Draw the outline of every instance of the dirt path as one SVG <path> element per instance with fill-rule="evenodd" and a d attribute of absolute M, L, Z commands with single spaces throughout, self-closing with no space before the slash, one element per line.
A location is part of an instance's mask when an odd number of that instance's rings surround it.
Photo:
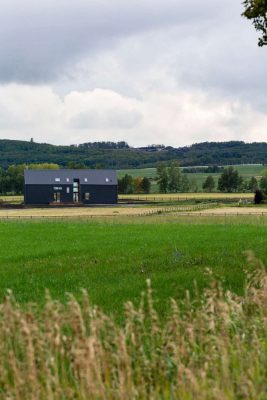
<path fill-rule="evenodd" d="M 209 216 L 215 215 L 213 216 L 220 215 L 266 215 L 267 217 L 267 208 L 263 207 L 221 207 L 223 208 L 207 209 L 200 212 L 196 211 L 197 212 L 193 212 L 190 214 L 199 215 L 211 215 Z"/>

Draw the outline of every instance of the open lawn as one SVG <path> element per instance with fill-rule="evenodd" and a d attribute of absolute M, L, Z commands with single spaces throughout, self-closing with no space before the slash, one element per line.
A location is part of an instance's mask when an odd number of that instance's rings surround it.
<path fill-rule="evenodd" d="M 267 263 L 267 225 L 260 222 L 247 223 L 243 218 L 241 223 L 232 224 L 230 219 L 220 224 L 215 221 L 193 223 L 186 220 L 152 218 L 144 223 L 89 221 L 91 222 L 20 221 L 0 222 L 0 238 L 1 242 L 0 261 L 0 298 L 2 299 L 7 288 L 11 289 L 19 302 L 33 301 L 43 304 L 45 288 L 56 298 L 64 300 L 67 291 L 79 296 L 81 287 L 87 289 L 92 302 L 102 307 L 106 312 L 120 315 L 124 302 L 128 300 L 136 301 L 146 286 L 146 281 L 149 277 L 155 290 L 156 307 L 162 316 L 165 312 L 167 301 L 170 297 L 179 298 L 183 297 L 186 290 L 192 290 L 195 280 L 200 290 L 208 284 L 209 279 L 205 272 L 207 267 L 224 280 L 224 286 L 231 289 L 238 294 L 242 293 L 244 278 L 243 269 L 245 262 L 244 250 L 253 250 L 258 257 Z"/>

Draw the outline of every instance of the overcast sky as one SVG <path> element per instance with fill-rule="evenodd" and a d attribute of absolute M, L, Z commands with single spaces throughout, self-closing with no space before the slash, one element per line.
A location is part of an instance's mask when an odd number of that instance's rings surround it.
<path fill-rule="evenodd" d="M 257 141 L 267 141 L 267 48 L 257 48 L 257 34 L 249 22 L 241 17 L 242 9 L 241 0 L 47 0 L 1 0 L 0 27 L 0 138 L 19 139 L 58 144 L 74 144 L 83 142 L 108 140 L 115 141 L 124 140 L 134 146 L 156 143 L 175 146 L 187 145 L 203 141 L 243 140 L 248 142 Z"/>

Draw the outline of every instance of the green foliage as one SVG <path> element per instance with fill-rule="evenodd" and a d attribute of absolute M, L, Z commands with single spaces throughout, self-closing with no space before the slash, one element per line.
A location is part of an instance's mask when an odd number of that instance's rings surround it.
<path fill-rule="evenodd" d="M 146 193 L 146 194 L 150 193 L 151 184 L 150 180 L 146 177 L 142 178 L 143 177 L 134 177 L 126 173 L 123 177 L 119 178 L 118 179 L 118 190 L 119 194 L 137 194 Z"/>
<path fill-rule="evenodd" d="M 125 176 L 119 179 L 118 180 L 118 192 L 121 194 L 130 194 L 134 193 L 134 181 L 132 176 L 127 174 L 125 174 Z"/>
<path fill-rule="evenodd" d="M 188 193 L 190 190 L 190 182 L 186 174 L 182 174 L 181 182 L 181 186 L 180 188 L 181 192 L 186 193 Z"/>
<path fill-rule="evenodd" d="M 159 192 L 162 193 L 168 193 L 166 192 L 175 193 L 180 192 L 185 193 L 192 192 L 196 192 L 198 189 L 197 181 L 193 178 L 194 179 L 189 180 L 187 174 L 181 171 L 177 162 L 171 162 L 168 167 L 162 164 L 158 166 L 157 171 L 157 180 L 159 187 Z"/>
<path fill-rule="evenodd" d="M 157 168 L 157 183 L 158 181 L 159 189 L 160 193 L 167 193 L 169 183 L 169 179 L 168 172 L 166 165 L 160 164 Z"/>
<path fill-rule="evenodd" d="M 17 165 L 10 165 L 6 171 L 0 169 L 0 193 L 3 194 L 11 193 L 12 194 L 20 194 L 23 192 L 24 178 L 24 169 L 57 169 L 60 167 L 56 164 L 43 163 L 41 164 L 33 164 L 27 165 L 23 164 Z"/>
<path fill-rule="evenodd" d="M 259 46 L 262 46 L 267 45 L 267 1 L 265 0 L 246 0 L 243 2 L 245 9 L 243 13 L 243 14 L 247 19 L 252 20 L 252 22 L 256 30 L 260 32 L 262 36 L 259 39 Z"/>
<path fill-rule="evenodd" d="M 249 181 L 247 186 L 249 191 L 251 192 L 255 192 L 259 187 L 259 185 L 257 179 L 255 177 L 251 177 L 251 179 Z"/>
<path fill-rule="evenodd" d="M 254 201 L 255 204 L 259 204 L 263 203 L 264 197 L 263 193 L 262 192 L 262 191 L 257 189 L 255 192 Z"/>
<path fill-rule="evenodd" d="M 260 187 L 264 194 L 267 195 L 267 170 L 264 170 L 262 174 L 262 177 L 260 181 Z"/>
<path fill-rule="evenodd" d="M 230 168 L 225 168 L 218 181 L 218 190 L 222 192 L 227 192 L 229 193 L 234 192 L 238 192 L 242 186 L 243 180 L 241 176 L 240 178 L 238 171 L 233 168 L 234 167 L 228 167 Z"/>
<path fill-rule="evenodd" d="M 83 163 L 73 161 L 69 161 L 71 162 L 68 162 L 67 167 L 69 169 L 86 169 L 86 165 Z"/>
<path fill-rule="evenodd" d="M 202 186 L 203 190 L 206 192 L 213 192 L 215 188 L 215 183 L 214 179 L 210 174 L 206 179 Z"/>
<path fill-rule="evenodd" d="M 189 187 L 190 192 L 197 193 L 199 190 L 197 179 L 195 177 L 191 177 L 191 179 L 189 179 Z"/>
<path fill-rule="evenodd" d="M 179 167 L 179 163 L 175 162 L 171 162 L 168 168 L 168 188 L 171 193 L 175 193 L 179 191 L 181 187 L 181 172 Z"/>
<path fill-rule="evenodd" d="M 178 161 L 181 166 L 194 166 L 205 165 L 213 167 L 215 165 L 227 165 L 258 163 L 267 163 L 267 143 L 253 143 L 247 144 L 241 141 L 201 143 L 190 146 L 178 148 L 168 147 L 152 152 L 148 149 L 129 148 L 118 143 L 113 145 L 109 142 L 80 144 L 79 146 L 59 146 L 30 142 L 10 140 L 0 140 L 0 166 L 5 169 L 10 165 L 18 163 L 23 164 L 42 163 L 46 162 L 58 164 L 62 168 L 66 168 L 69 163 L 81 164 L 86 166 L 86 168 L 94 168 L 98 165 L 108 169 L 124 169 L 153 167 L 159 163 L 174 161 Z M 213 171 L 206 171 L 209 173 Z"/>
<path fill-rule="evenodd" d="M 150 193 L 151 187 L 151 181 L 148 179 L 150 178 L 144 177 L 141 182 L 141 188 L 143 193 L 148 194 Z"/>
<path fill-rule="evenodd" d="M 142 181 L 142 178 L 140 177 L 135 177 L 137 178 L 133 178 L 133 193 L 137 194 L 141 194 L 143 192 L 142 189 L 141 185 Z"/>

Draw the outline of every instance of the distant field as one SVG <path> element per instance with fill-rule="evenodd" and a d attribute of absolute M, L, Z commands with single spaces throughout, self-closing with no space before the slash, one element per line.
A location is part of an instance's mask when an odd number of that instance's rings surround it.
<path fill-rule="evenodd" d="M 117 172 L 119 177 L 121 177 L 125 175 L 126 174 L 132 175 L 133 177 L 142 176 L 148 176 L 146 177 L 152 178 L 156 177 L 156 168 L 145 168 L 141 169 L 128 169 L 118 170 Z M 237 169 L 242 176 L 260 176 L 262 171 L 265 167 L 261 165 L 238 165 L 233 168 Z M 200 174 L 196 174 L 198 175 L 202 175 L 201 172 Z M 188 176 L 192 175 L 193 174 L 188 174 Z M 211 175 L 209 174 L 203 174 L 206 175 Z M 217 175 L 219 174 L 215 174 L 213 175 Z"/>
<path fill-rule="evenodd" d="M 0 262 L 0 300 L 8 287 L 12 291 L 19 302 L 35 301 L 40 304 L 44 302 L 44 292 L 47 287 L 55 298 L 66 300 L 65 292 L 71 292 L 79 297 L 81 288 L 86 288 L 93 303 L 98 304 L 107 312 L 117 314 L 121 312 L 124 302 L 130 299 L 135 302 L 145 288 L 146 279 L 150 278 L 155 291 L 156 307 L 162 316 L 165 312 L 167 300 L 171 297 L 178 298 L 183 297 L 186 289 L 192 291 L 195 280 L 201 290 L 209 283 L 205 272 L 208 267 L 224 279 L 224 286 L 238 293 L 242 292 L 244 278 L 243 269 L 245 261 L 244 251 L 250 249 L 265 262 L 267 261 L 267 225 L 255 219 L 248 224 L 246 218 L 236 224 L 230 222 L 217 223 L 215 219 L 204 222 L 191 223 L 188 219 L 165 221 L 153 217 L 150 222 L 146 218 L 146 223 L 80 222 L 71 221 L 67 222 L 44 221 L 40 222 L 0 222 L 0 239 L 1 243 Z"/>
<path fill-rule="evenodd" d="M 242 177 L 247 180 L 253 176 L 254 176 L 259 178 L 264 168 L 262 165 L 239 165 L 233 167 L 237 169 Z M 123 177 L 126 173 L 135 177 L 142 177 L 146 176 L 153 179 L 156 177 L 156 168 L 149 168 L 145 169 L 130 169 L 118 170 L 118 177 Z M 217 186 L 218 177 L 219 179 L 220 174 L 216 173 L 217 174 L 195 173 L 188 173 L 187 175 L 189 179 L 194 179 L 198 186 L 198 190 L 201 191 L 202 189 L 202 185 L 205 180 L 207 176 L 212 175 L 215 180 Z M 158 188 L 156 182 L 152 182 L 151 193 L 158 193 Z"/>
<path fill-rule="evenodd" d="M 23 196 L 0 196 L 0 201 L 9 202 L 15 203 L 19 203 L 23 201 Z"/>

